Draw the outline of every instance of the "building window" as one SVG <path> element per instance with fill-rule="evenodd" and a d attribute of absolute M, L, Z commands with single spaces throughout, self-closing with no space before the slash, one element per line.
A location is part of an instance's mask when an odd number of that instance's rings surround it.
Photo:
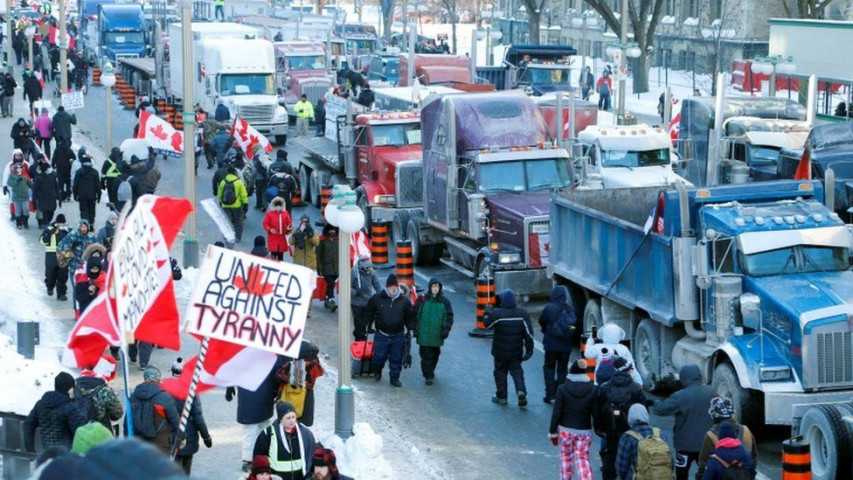
<path fill-rule="evenodd" d="M 722 19 L 723 11 L 722 13 L 723 7 L 722 0 L 712 0 L 710 5 L 711 9 L 711 20 Z"/>

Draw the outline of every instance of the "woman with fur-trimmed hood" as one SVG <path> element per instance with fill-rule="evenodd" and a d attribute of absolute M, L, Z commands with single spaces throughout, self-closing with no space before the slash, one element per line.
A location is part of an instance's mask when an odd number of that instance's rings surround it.
<path fill-rule="evenodd" d="M 285 200 L 280 197 L 276 197 L 271 201 L 269 210 L 265 214 L 262 225 L 265 232 L 267 232 L 267 247 L 272 258 L 283 261 L 284 255 L 289 249 L 287 237 L 292 228 L 292 220 L 286 209 Z"/>

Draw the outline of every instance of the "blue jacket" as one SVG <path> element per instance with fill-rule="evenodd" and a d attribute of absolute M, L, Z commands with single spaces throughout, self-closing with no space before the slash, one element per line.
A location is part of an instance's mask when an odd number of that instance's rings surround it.
<path fill-rule="evenodd" d="M 225 122 L 231 120 L 231 113 L 228 107 L 224 103 L 220 103 L 216 108 L 214 114 L 214 119 L 218 122 Z"/>
<path fill-rule="evenodd" d="M 494 328 L 493 342 L 491 352 L 494 358 L 498 360 L 509 361 L 523 360 L 526 355 L 532 355 L 534 344 L 531 322 L 526 311 L 516 305 L 514 294 L 509 289 L 500 293 L 501 306 L 488 313 L 484 321 L 486 328 Z"/>
<path fill-rule="evenodd" d="M 177 456 L 188 456 L 196 454 L 199 449 L 199 433 L 203 439 L 210 436 L 203 414 L 200 399 L 197 395 L 193 400 L 190 410 L 190 416 L 186 426 L 185 435 L 186 433 L 186 445 L 178 451 Z M 181 401 L 175 398 L 175 403 L 179 416 L 184 408 L 185 401 Z"/>
<path fill-rule="evenodd" d="M 237 401 L 237 420 L 239 424 L 248 425 L 264 422 L 272 418 L 274 414 L 274 407 L 279 383 L 276 374 L 277 370 L 284 365 L 286 358 L 282 356 L 278 356 L 275 364 L 259 387 L 254 391 L 247 390 L 242 388 L 237 389 L 238 396 Z"/>
<path fill-rule="evenodd" d="M 755 478 L 756 472 L 753 460 L 739 440 L 734 438 L 725 438 L 718 441 L 717 446 L 713 454 L 709 459 L 702 480 L 723 480 L 725 477 L 726 468 L 714 455 L 720 458 L 727 463 L 740 462 L 741 466 L 752 473 L 752 478 Z"/>
<path fill-rule="evenodd" d="M 571 339 L 566 339 L 558 338 L 550 334 L 548 327 L 550 323 L 559 319 L 565 309 L 568 311 L 571 318 L 576 320 L 575 312 L 568 297 L 568 291 L 566 287 L 561 285 L 556 285 L 553 289 L 550 295 L 550 302 L 546 305 L 539 318 L 539 323 L 543 336 L 543 347 L 545 351 L 562 352 L 571 352 L 572 347 L 572 343 Z"/>

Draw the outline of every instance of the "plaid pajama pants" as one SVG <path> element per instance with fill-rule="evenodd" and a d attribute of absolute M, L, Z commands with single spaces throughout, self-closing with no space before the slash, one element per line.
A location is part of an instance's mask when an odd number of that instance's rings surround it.
<path fill-rule="evenodd" d="M 558 433 L 561 452 L 561 480 L 593 480 L 593 473 L 590 461 L 590 450 L 592 438 L 592 432 L 576 433 L 560 428 Z"/>

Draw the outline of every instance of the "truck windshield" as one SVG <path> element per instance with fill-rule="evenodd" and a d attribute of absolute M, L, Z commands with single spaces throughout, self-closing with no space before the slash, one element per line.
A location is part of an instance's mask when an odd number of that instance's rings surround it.
<path fill-rule="evenodd" d="M 527 76 L 530 83 L 538 85 L 548 84 L 553 85 L 568 85 L 569 81 L 569 69 L 538 68 L 534 68 L 530 67 Z"/>
<path fill-rule="evenodd" d="M 667 165 L 671 164 L 669 148 L 642 151 L 624 151 L 616 150 L 602 151 L 602 166 L 606 168 L 609 167 L 630 167 L 628 168 Z"/>
<path fill-rule="evenodd" d="M 766 147 L 748 146 L 749 156 L 748 164 L 753 165 L 771 165 L 776 164 L 779 152 L 779 150 L 771 147 Z"/>
<path fill-rule="evenodd" d="M 356 50 L 360 52 L 371 52 L 375 50 L 375 40 L 369 39 L 347 39 L 346 41 L 347 49 L 348 53 L 354 53 Z"/>
<path fill-rule="evenodd" d="M 376 147 L 387 146 L 394 146 L 417 145 L 421 144 L 421 133 L 420 124 L 399 124 L 393 125 L 372 126 L 373 145 Z"/>
<path fill-rule="evenodd" d="M 749 255 L 739 254 L 741 267 L 745 274 L 757 277 L 799 273 L 805 273 L 831 271 L 840 271 L 848 268 L 849 249 L 841 247 L 832 247 L 808 245 L 799 245 L 797 246 L 784 248 L 757 253 Z"/>
<path fill-rule="evenodd" d="M 566 159 L 562 158 L 552 158 L 521 161 L 514 161 L 481 163 L 479 167 L 479 191 L 484 192 L 491 192 L 508 191 L 519 192 L 570 187 L 572 182 Z"/>
<path fill-rule="evenodd" d="M 219 91 L 222 96 L 237 95 L 248 95 L 252 94 L 261 95 L 271 95 L 275 93 L 274 84 L 274 79 L 272 74 L 237 74 L 233 75 L 221 75 L 219 82 Z"/>
<path fill-rule="evenodd" d="M 110 44 L 140 44 L 144 43 L 144 37 L 142 32 L 134 32 L 109 32 L 105 33 L 105 43 Z"/>
<path fill-rule="evenodd" d="M 316 70 L 325 68 L 325 57 L 322 55 L 317 55 L 315 56 L 310 56 L 288 57 L 288 59 L 290 70 L 300 71 L 301 70 Z"/>

